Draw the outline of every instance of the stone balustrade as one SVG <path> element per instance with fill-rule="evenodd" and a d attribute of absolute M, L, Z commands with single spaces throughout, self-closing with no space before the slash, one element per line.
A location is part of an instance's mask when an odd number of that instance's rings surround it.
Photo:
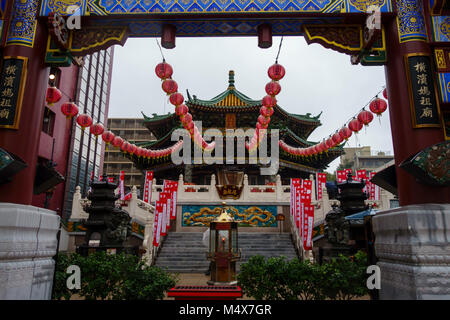
<path fill-rule="evenodd" d="M 248 176 L 244 174 L 242 194 L 239 199 L 227 199 L 226 202 L 231 205 L 252 204 L 268 204 L 280 206 L 290 206 L 290 186 L 281 184 L 281 177 L 277 174 L 274 185 L 250 185 L 248 181 Z M 144 227 L 143 246 L 146 251 L 146 257 L 150 264 L 155 254 L 155 249 L 152 244 L 153 234 L 154 206 L 138 199 L 136 185 L 132 189 L 131 199 L 125 201 L 117 200 L 115 205 L 121 205 L 123 209 L 127 211 L 135 222 Z M 222 201 L 216 188 L 216 178 L 213 173 L 210 185 L 194 185 L 184 182 L 183 175 L 179 176 L 177 195 L 177 205 L 219 205 Z M 314 221 L 323 221 L 327 213 L 331 210 L 333 205 L 339 205 L 339 201 L 334 199 L 330 199 L 326 188 L 324 187 L 322 191 L 322 198 L 318 201 L 316 197 L 315 185 L 313 182 L 312 189 L 312 203 L 315 207 Z M 71 218 L 72 221 L 87 219 L 88 215 L 83 209 L 90 201 L 81 197 L 80 187 L 76 187 L 73 202 Z M 389 209 L 390 205 L 389 201 L 394 196 L 381 188 L 380 196 L 380 200 L 374 201 L 366 199 L 366 203 L 381 210 Z M 159 193 L 162 192 L 163 186 L 157 185 L 155 179 L 152 185 L 152 194 L 151 199 L 152 203 L 159 197 Z M 294 223 L 292 220 L 290 224 L 296 247 L 301 251 L 302 243 L 294 229 Z M 313 181 L 313 174 L 309 177 Z"/>

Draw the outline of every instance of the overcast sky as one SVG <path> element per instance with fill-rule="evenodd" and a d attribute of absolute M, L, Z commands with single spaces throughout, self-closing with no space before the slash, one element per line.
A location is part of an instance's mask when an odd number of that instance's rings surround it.
<path fill-rule="evenodd" d="M 315 115 L 323 111 L 320 119 L 322 123 L 307 140 L 318 141 L 336 131 L 372 99 L 377 92 L 385 85 L 384 67 L 375 66 L 367 67 L 351 65 L 349 56 L 325 48 L 317 44 L 307 45 L 303 37 L 284 37 L 278 62 L 286 68 L 286 75 L 280 82 L 282 89 L 277 98 L 278 104 L 288 112 L 300 114 L 310 113 Z M 238 90 L 253 99 L 261 99 L 266 95 L 264 87 L 270 80 L 266 71 L 275 61 L 281 37 L 273 37 L 273 46 L 268 49 L 260 49 L 257 45 L 257 37 L 231 38 L 176 38 L 176 48 L 170 50 L 162 49 L 166 60 L 174 69 L 173 79 L 178 83 L 179 91 L 185 95 L 186 89 L 200 99 L 210 99 L 227 89 L 228 83 L 228 70 L 235 70 L 235 85 Z M 115 46 L 112 85 L 109 112 L 109 118 L 119 117 L 142 118 L 141 111 L 150 116 L 154 113 L 160 114 L 175 111 L 161 88 L 161 81 L 154 73 L 155 66 L 162 61 L 161 54 L 154 38 L 128 39 L 124 47 Z M 385 111 L 379 122 L 378 117 L 365 129 L 358 134 L 357 140 L 352 136 L 347 145 L 351 147 L 369 145 L 374 150 L 393 152 L 389 118 L 389 112 Z M 327 171 L 333 172 L 339 163 L 339 158 L 332 163 Z"/>

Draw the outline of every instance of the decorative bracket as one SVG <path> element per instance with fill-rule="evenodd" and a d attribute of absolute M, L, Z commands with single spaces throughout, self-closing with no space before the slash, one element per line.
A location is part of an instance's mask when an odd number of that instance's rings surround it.
<path fill-rule="evenodd" d="M 305 40 L 309 44 L 314 43 L 318 43 L 327 48 L 352 56 L 351 60 L 353 64 L 372 65 L 383 65 L 386 61 L 384 30 L 381 25 L 381 14 L 378 7 L 372 6 L 367 9 L 371 13 L 367 18 L 365 26 L 355 24 L 349 25 L 305 25 L 303 28 Z"/>
<path fill-rule="evenodd" d="M 351 56 L 351 63 L 354 65 L 359 64 L 364 55 L 371 51 L 371 49 L 380 35 L 382 30 L 381 25 L 381 14 L 379 6 L 371 6 L 366 10 L 369 15 L 366 20 L 366 23 L 363 34 L 364 38 L 363 39 L 363 47 L 361 51 L 357 54 Z"/>

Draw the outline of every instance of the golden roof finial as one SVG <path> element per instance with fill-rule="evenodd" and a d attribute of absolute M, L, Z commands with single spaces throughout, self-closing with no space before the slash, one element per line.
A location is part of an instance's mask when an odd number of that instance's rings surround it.
<path fill-rule="evenodd" d="M 216 222 L 233 222 L 234 220 L 228 213 L 225 207 L 226 203 L 225 201 L 223 202 L 222 203 L 222 211 L 220 215 L 216 220 Z"/>

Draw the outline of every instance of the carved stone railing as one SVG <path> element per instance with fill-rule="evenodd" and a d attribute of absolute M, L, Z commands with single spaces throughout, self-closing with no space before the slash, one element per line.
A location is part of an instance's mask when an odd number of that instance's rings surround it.
<path fill-rule="evenodd" d="M 248 176 L 244 175 L 242 194 L 238 200 L 231 199 L 225 200 L 230 204 L 271 204 L 281 206 L 290 206 L 290 185 L 282 185 L 280 175 L 276 175 L 276 182 L 272 185 L 250 185 L 248 181 Z M 125 201 L 117 200 L 115 205 L 121 205 L 123 209 L 129 213 L 133 220 L 138 222 L 141 226 L 145 226 L 144 238 L 143 245 L 146 251 L 147 259 L 152 262 L 155 255 L 155 250 L 152 244 L 153 234 L 154 206 L 138 199 L 135 185 L 132 189 L 131 199 Z M 188 183 L 184 183 L 183 174 L 179 176 L 177 196 L 177 201 L 178 205 L 190 204 L 216 204 L 223 201 L 218 194 L 216 187 L 216 176 L 213 174 L 209 185 L 193 185 Z M 312 186 L 311 202 L 315 207 L 314 222 L 325 220 L 325 215 L 331 211 L 333 205 L 339 205 L 339 201 L 334 199 L 330 199 L 326 188 L 324 187 L 322 191 L 322 199 L 316 200 L 315 182 Z M 77 220 L 88 219 L 88 214 L 82 209 L 91 202 L 81 198 L 80 187 L 76 187 L 73 202 L 71 220 Z M 394 196 L 381 188 L 380 193 L 380 200 L 366 200 L 365 203 L 379 210 L 390 209 L 390 201 Z M 291 231 L 296 247 L 303 256 L 301 239 L 298 239 L 297 233 L 294 226 L 295 222 L 291 221 Z M 152 202 L 159 198 L 159 193 L 162 192 L 163 186 L 157 185 L 155 179 L 152 184 Z M 313 175 L 310 175 L 310 179 L 313 180 Z"/>

